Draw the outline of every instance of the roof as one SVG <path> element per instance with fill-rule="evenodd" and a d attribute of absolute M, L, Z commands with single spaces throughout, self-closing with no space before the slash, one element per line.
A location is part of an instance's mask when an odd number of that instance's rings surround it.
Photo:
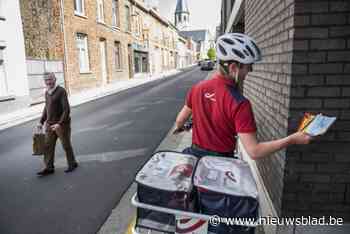
<path fill-rule="evenodd" d="M 177 4 L 176 8 L 175 13 L 180 13 L 185 12 L 189 13 L 189 9 L 188 7 L 187 0 L 177 0 Z"/>
<path fill-rule="evenodd" d="M 194 30 L 192 31 L 181 31 L 180 34 L 185 37 L 190 37 L 195 41 L 199 42 L 200 41 L 205 41 L 206 38 L 209 32 L 207 31 L 209 30 Z"/>

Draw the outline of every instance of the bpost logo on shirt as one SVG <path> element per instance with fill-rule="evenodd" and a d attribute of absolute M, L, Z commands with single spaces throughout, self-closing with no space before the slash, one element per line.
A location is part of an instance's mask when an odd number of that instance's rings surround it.
<path fill-rule="evenodd" d="M 205 98 L 206 98 L 212 101 L 216 102 L 215 95 L 215 93 L 208 93 L 208 92 L 204 94 Z"/>

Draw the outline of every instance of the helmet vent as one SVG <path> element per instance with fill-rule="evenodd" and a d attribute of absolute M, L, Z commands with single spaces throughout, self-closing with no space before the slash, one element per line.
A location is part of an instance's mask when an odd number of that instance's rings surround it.
<path fill-rule="evenodd" d="M 235 45 L 235 42 L 233 40 L 226 38 L 225 38 L 221 40 L 228 44 L 233 45 Z"/>
<path fill-rule="evenodd" d="M 249 46 L 245 45 L 247 46 L 245 46 L 246 48 L 249 52 L 251 56 L 255 58 L 256 57 L 254 53 Z"/>
<path fill-rule="evenodd" d="M 261 56 L 261 54 L 260 50 L 257 46 L 254 41 L 251 41 L 252 44 L 257 52 L 259 57 Z"/>
<path fill-rule="evenodd" d="M 242 44 L 244 44 L 244 41 L 240 39 L 236 38 L 236 40 L 240 42 Z"/>
<path fill-rule="evenodd" d="M 218 44 L 220 52 L 225 56 L 227 56 L 227 53 L 223 46 L 222 46 L 219 44 Z"/>
<path fill-rule="evenodd" d="M 232 49 L 233 53 L 239 57 L 243 59 L 245 59 L 245 55 L 239 51 L 235 49 Z"/>
<path fill-rule="evenodd" d="M 246 52 L 248 51 L 244 49 L 243 52 L 244 52 L 246 56 L 250 56 L 248 52 Z"/>

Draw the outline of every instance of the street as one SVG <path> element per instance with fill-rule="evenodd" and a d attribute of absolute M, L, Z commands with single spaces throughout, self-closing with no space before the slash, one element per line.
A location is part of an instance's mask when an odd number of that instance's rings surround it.
<path fill-rule="evenodd" d="M 177 113 L 184 103 L 186 93 L 193 84 L 206 78 L 208 72 L 200 71 L 197 67 L 166 79 L 162 79 L 91 102 L 72 109 L 72 136 L 73 146 L 79 165 L 77 170 L 69 174 L 62 172 L 67 167 L 65 156 L 59 142 L 56 152 L 55 173 L 46 177 L 40 178 L 35 173 L 43 168 L 42 156 L 31 156 L 32 132 L 38 120 L 26 123 L 0 132 L 0 195 L 1 199 L 0 214 L 0 234 L 83 234 L 96 233 L 120 199 L 124 192 L 132 182 L 135 174 L 142 165 L 156 148 L 173 124 Z"/>

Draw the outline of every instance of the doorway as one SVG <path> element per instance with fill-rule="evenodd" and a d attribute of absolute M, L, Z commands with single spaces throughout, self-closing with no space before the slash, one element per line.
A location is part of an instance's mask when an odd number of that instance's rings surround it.
<path fill-rule="evenodd" d="M 134 75 L 133 62 L 133 52 L 132 45 L 130 44 L 128 44 L 128 58 L 129 72 L 129 76 L 130 80 Z"/>
<path fill-rule="evenodd" d="M 107 77 L 107 62 L 106 45 L 106 40 L 104 39 L 100 39 L 100 49 L 101 67 L 102 84 L 104 87 L 107 83 L 108 82 Z"/>

